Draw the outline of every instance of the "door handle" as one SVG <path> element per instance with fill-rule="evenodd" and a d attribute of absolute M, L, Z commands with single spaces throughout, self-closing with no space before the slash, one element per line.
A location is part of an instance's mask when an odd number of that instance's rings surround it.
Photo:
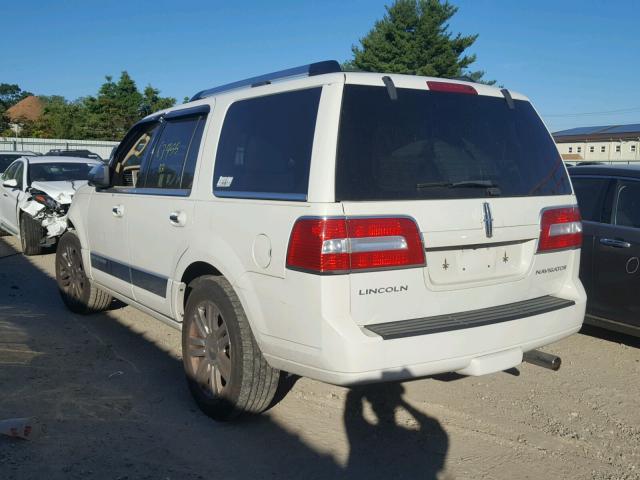
<path fill-rule="evenodd" d="M 122 217 L 124 213 L 124 209 L 122 205 L 117 205 L 112 207 L 112 212 L 113 216 L 118 217 Z"/>
<path fill-rule="evenodd" d="M 186 222 L 186 215 L 184 212 L 178 211 L 174 211 L 176 212 L 171 212 L 169 216 L 170 223 L 174 226 L 184 226 Z"/>
<path fill-rule="evenodd" d="M 616 248 L 630 248 L 631 244 L 630 243 L 623 240 L 612 239 L 608 238 L 601 238 L 600 240 L 600 244 Z"/>

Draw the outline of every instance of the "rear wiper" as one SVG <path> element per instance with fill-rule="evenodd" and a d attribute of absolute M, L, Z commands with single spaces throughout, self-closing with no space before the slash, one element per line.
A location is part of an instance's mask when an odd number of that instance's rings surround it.
<path fill-rule="evenodd" d="M 442 187 L 451 188 L 481 188 L 486 189 L 488 194 L 492 196 L 497 196 L 501 194 L 499 186 L 490 180 L 468 180 L 470 181 L 450 182 L 428 182 L 415 184 L 417 189 L 434 188 Z"/>

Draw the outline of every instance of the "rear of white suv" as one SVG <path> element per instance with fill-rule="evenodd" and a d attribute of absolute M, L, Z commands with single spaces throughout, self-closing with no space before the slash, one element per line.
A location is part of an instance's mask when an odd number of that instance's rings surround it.
<path fill-rule="evenodd" d="M 243 411 L 262 411 L 274 395 L 279 370 L 342 385 L 417 377 L 444 372 L 478 375 L 508 369 L 522 362 L 523 353 L 577 332 L 582 323 L 586 297 L 578 278 L 582 226 L 570 182 L 551 137 L 525 96 L 487 86 L 411 76 L 336 72 L 271 82 L 262 78 L 199 95 L 192 103 L 155 116 L 160 133 L 149 123 L 141 130 L 151 161 L 141 154 L 133 177 L 149 179 L 158 150 L 162 165 L 180 165 L 175 153 L 192 160 L 193 186 L 173 190 L 129 188 L 122 190 L 105 180 L 80 193 L 70 212 L 90 284 L 182 329 L 185 366 L 192 393 L 203 410 L 215 418 L 227 418 Z M 105 253 L 92 237 L 105 240 L 105 231 L 94 235 L 85 218 L 98 218 L 97 205 L 111 214 L 100 198 L 112 203 L 120 230 L 128 234 L 127 244 Z M 163 142 L 165 127 L 190 110 L 199 117 L 202 139 L 190 133 L 187 149 L 176 140 Z M 167 214 L 172 226 L 165 242 L 158 240 L 157 225 Z M 78 311 L 78 301 L 63 290 L 63 298 Z M 162 257 L 163 272 L 150 261 Z"/>
<path fill-rule="evenodd" d="M 290 366 L 291 351 L 269 360 L 274 365 L 338 384 L 414 377 L 449 371 L 475 375 L 507 369 L 521 363 L 523 353 L 578 331 L 583 320 L 585 297 L 578 275 L 581 234 L 580 217 L 567 175 L 552 139 L 529 102 L 522 97 L 487 87 L 391 75 L 392 92 L 379 75 L 348 74 L 342 95 L 335 167 L 335 200 L 341 204 L 342 216 L 301 218 L 295 223 L 288 247 L 286 283 L 299 321 L 318 334 L 317 353 L 302 351 L 297 366 Z M 318 291 L 312 304 L 300 290 Z"/>

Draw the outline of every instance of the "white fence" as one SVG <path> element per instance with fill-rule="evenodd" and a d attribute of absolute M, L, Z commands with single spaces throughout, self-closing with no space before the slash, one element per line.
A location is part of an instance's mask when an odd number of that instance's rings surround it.
<path fill-rule="evenodd" d="M 89 150 L 97 154 L 104 159 L 108 159 L 112 150 L 120 142 L 89 140 L 53 139 L 29 138 L 0 137 L 0 150 L 21 151 L 31 151 L 37 153 L 45 154 L 52 149 L 77 150 Z"/>

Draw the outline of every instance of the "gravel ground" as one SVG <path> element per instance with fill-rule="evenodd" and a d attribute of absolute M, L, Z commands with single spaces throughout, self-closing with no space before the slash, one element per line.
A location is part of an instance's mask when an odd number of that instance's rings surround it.
<path fill-rule="evenodd" d="M 0 419 L 35 415 L 47 423 L 47 434 L 35 441 L 23 441 L 0 436 L 0 479 L 171 479 L 320 478 L 493 479 L 540 478 L 640 479 L 640 340 L 591 328 L 545 349 L 564 358 L 559 373 L 524 364 L 517 370 L 480 377 L 444 376 L 399 384 L 388 384 L 350 390 L 300 378 L 285 398 L 266 414 L 234 424 L 217 424 L 198 412 L 183 381 L 178 332 L 128 306 L 84 318 L 66 311 L 59 298 L 53 277 L 54 254 L 24 258 L 14 238 L 0 238 Z"/>

